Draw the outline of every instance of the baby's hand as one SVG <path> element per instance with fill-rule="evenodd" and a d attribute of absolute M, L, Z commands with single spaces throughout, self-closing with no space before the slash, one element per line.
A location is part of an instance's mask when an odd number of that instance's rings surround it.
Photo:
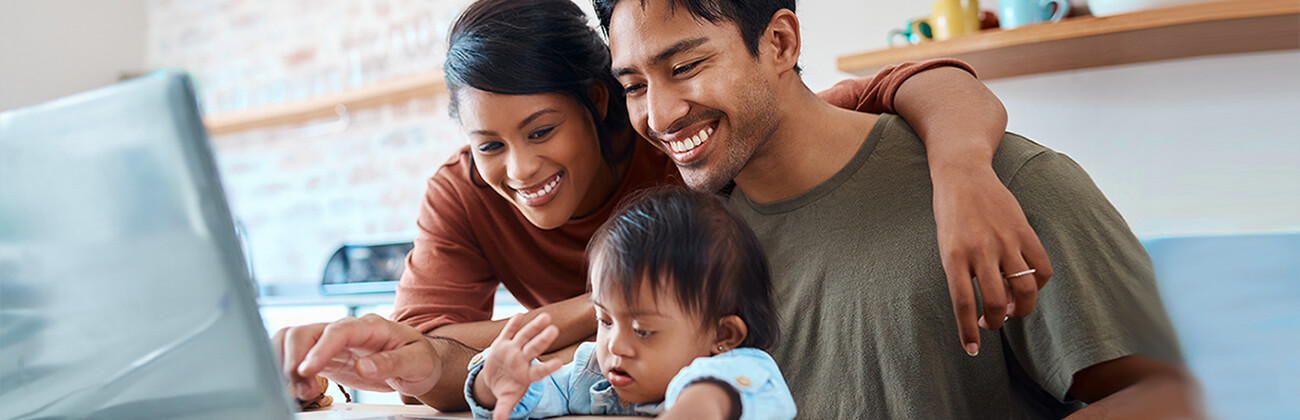
<path fill-rule="evenodd" d="M 486 353 L 483 368 L 475 380 L 474 391 L 476 399 L 485 407 L 493 407 L 493 420 L 508 419 L 515 406 L 523 397 L 531 384 L 544 378 L 561 368 L 564 362 L 556 358 L 538 365 L 531 362 L 547 349 L 558 336 L 558 328 L 552 325 L 549 314 L 541 314 L 521 328 L 522 317 L 516 316 L 511 318 Z"/>

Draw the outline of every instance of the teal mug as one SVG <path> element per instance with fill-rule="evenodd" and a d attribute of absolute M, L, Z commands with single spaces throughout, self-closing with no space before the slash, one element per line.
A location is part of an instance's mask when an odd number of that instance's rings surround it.
<path fill-rule="evenodd" d="M 1048 21 L 1054 22 L 1063 19 L 1069 10 L 1068 0 L 999 0 L 1000 24 L 1002 28 L 1009 29 L 1033 23 Z"/>
<path fill-rule="evenodd" d="M 889 32 L 887 36 L 887 42 L 890 47 L 894 47 L 894 40 L 901 35 L 907 44 L 917 44 L 927 41 L 932 40 L 933 36 L 931 28 L 929 24 L 924 21 L 928 18 L 918 18 L 907 21 L 906 29 L 894 29 Z"/>

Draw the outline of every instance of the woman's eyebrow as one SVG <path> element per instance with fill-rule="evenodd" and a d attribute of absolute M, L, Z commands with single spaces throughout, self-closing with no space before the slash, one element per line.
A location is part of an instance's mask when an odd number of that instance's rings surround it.
<path fill-rule="evenodd" d="M 522 129 L 541 116 L 552 113 L 560 113 L 559 111 L 553 108 L 546 108 L 533 113 L 527 117 L 518 124 L 518 129 Z M 499 137 L 499 134 L 494 131 L 488 130 L 475 130 L 469 133 L 471 135 L 477 135 L 494 136 Z"/>
<path fill-rule="evenodd" d="M 518 128 L 521 129 L 528 125 L 536 119 L 541 117 L 543 115 L 550 113 L 559 113 L 559 111 L 555 109 L 551 108 L 540 110 L 532 114 L 523 120 L 519 123 Z"/>

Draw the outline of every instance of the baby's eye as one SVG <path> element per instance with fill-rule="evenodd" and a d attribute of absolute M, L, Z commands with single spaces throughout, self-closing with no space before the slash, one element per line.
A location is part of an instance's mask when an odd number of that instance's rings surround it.
<path fill-rule="evenodd" d="M 653 334 L 653 332 L 651 331 L 639 329 L 634 329 L 634 333 L 638 335 L 640 337 L 647 337 Z"/>
<path fill-rule="evenodd" d="M 606 319 L 598 319 L 600 326 L 608 328 L 612 325 L 612 322 Z"/>

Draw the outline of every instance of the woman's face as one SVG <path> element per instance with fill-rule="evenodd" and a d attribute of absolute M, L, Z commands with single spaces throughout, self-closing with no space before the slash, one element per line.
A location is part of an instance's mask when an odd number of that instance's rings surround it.
<path fill-rule="evenodd" d="M 462 126 L 466 132 L 475 164 L 482 179 L 501 196 L 515 205 L 532 224 L 542 229 L 555 229 L 575 216 L 590 213 L 598 208 L 617 184 L 601 154 L 594 119 L 581 104 L 569 96 L 559 93 L 520 95 L 497 94 L 466 87 L 457 92 Z"/>

